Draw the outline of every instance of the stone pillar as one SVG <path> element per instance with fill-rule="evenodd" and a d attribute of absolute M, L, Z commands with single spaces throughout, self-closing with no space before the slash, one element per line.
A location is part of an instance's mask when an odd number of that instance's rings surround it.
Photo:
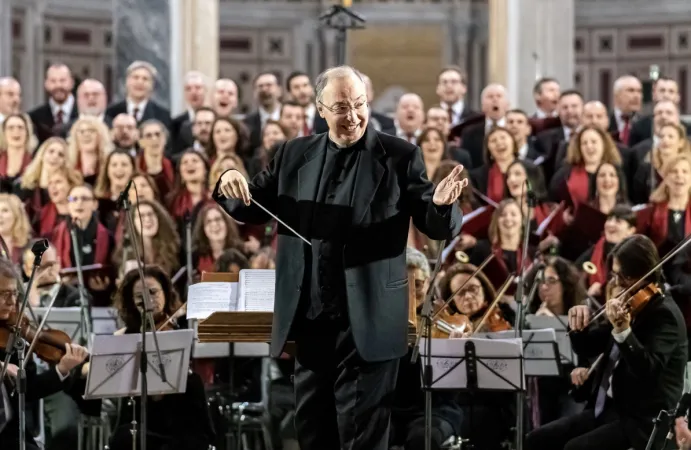
<path fill-rule="evenodd" d="M 174 114 L 182 112 L 185 108 L 182 84 L 186 73 L 190 71 L 199 71 L 207 77 L 210 84 L 219 77 L 219 0 L 171 0 L 171 20 L 173 24 L 171 36 L 171 64 L 170 68 L 171 90 L 171 110 Z"/>
<path fill-rule="evenodd" d="M 133 61 L 142 60 L 151 63 L 156 69 L 158 73 L 153 97 L 159 104 L 170 107 L 171 77 L 170 70 L 171 48 L 171 8 L 169 0 L 114 0 L 113 27 L 113 33 L 115 41 L 115 59 L 114 63 L 115 83 L 115 101 L 125 99 L 125 89 L 126 69 Z"/>
<path fill-rule="evenodd" d="M 545 76 L 553 77 L 559 80 L 563 88 L 569 88 L 573 85 L 575 61 L 574 44 L 575 20 L 574 0 L 489 0 L 489 16 L 488 81 L 503 84 L 507 89 L 511 106 L 533 111 L 535 107 L 532 95 L 532 88 L 537 78 Z"/>
<path fill-rule="evenodd" d="M 25 109 L 41 104 L 45 101 L 44 87 L 44 79 L 45 73 L 43 48 L 44 23 L 43 19 L 45 8 L 45 0 L 37 0 L 24 3 L 23 34 L 25 46 L 25 54 L 22 60 L 21 80 L 19 80 L 22 86 L 22 104 Z"/>
<path fill-rule="evenodd" d="M 13 72 L 12 67 L 13 32 L 12 27 L 12 6 L 10 1 L 0 1 L 0 77 L 11 76 Z"/>

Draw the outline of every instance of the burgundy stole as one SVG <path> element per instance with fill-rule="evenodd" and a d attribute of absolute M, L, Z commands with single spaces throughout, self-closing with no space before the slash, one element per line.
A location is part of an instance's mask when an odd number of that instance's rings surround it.
<path fill-rule="evenodd" d="M 493 246 L 493 252 L 498 263 L 505 269 L 507 274 L 510 274 L 509 270 L 503 258 L 503 249 L 499 245 L 495 244 Z M 516 259 L 517 273 L 520 273 L 522 270 L 522 250 L 520 246 L 516 251 Z M 529 259 L 525 262 L 528 264 L 531 264 Z"/>
<path fill-rule="evenodd" d="M 7 177 L 8 157 L 7 151 L 2 151 L 0 154 L 0 177 Z M 17 175 L 21 175 L 31 161 L 32 157 L 30 153 L 25 151 L 20 171 Z"/>
<path fill-rule="evenodd" d="M 43 236 L 47 237 L 51 236 L 56 226 L 56 222 L 58 217 L 58 212 L 56 207 L 53 202 L 49 202 L 40 209 L 39 236 Z"/>
<path fill-rule="evenodd" d="M 545 220 L 547 219 L 552 211 L 549 204 L 545 203 L 541 203 L 534 207 L 533 212 L 533 216 L 538 226 Z"/>
<path fill-rule="evenodd" d="M 197 269 L 199 273 L 206 272 L 215 272 L 215 262 L 212 256 L 206 255 L 204 256 L 200 256 L 199 259 Z"/>
<path fill-rule="evenodd" d="M 505 182 L 504 177 L 499 167 L 495 162 L 490 167 L 488 172 L 487 189 L 487 196 L 492 200 L 498 203 L 501 202 L 504 196 L 504 186 Z"/>
<path fill-rule="evenodd" d="M 604 287 L 606 283 L 607 276 L 605 263 L 607 255 L 605 255 L 605 249 L 606 241 L 604 237 L 601 237 L 595 245 L 593 251 L 590 261 L 594 264 L 597 269 L 596 274 L 590 274 L 588 279 L 589 285 L 593 285 L 595 282 L 600 283 Z"/>
<path fill-rule="evenodd" d="M 652 223 L 648 230 L 649 236 L 658 247 L 664 243 L 667 237 L 668 231 L 668 226 L 669 210 L 667 202 L 663 202 L 654 204 L 652 216 Z M 687 237 L 691 232 L 691 201 L 687 206 L 685 214 L 685 223 L 684 232 Z"/>
<path fill-rule="evenodd" d="M 581 203 L 585 203 L 588 201 L 589 193 L 589 179 L 588 174 L 583 166 L 572 166 L 570 175 L 566 182 L 569 193 L 573 202 L 576 207 Z"/>
<path fill-rule="evenodd" d="M 187 189 L 183 187 L 178 194 L 172 200 L 170 204 L 169 209 L 172 215 L 176 219 L 183 219 L 188 212 L 191 214 L 195 207 L 192 200 L 192 196 Z"/>
<path fill-rule="evenodd" d="M 55 230 L 53 234 L 52 241 L 56 248 L 62 267 L 67 268 L 72 267 L 71 256 L 71 237 L 68 225 L 68 221 L 62 221 Z M 106 265 L 108 261 L 109 247 L 109 237 L 107 229 L 99 223 L 97 225 L 95 257 L 95 263 L 98 264 Z"/>
<path fill-rule="evenodd" d="M 162 159 L 162 170 L 159 174 L 151 175 L 155 182 L 160 193 L 163 195 L 173 189 L 175 176 L 173 166 L 170 160 L 164 157 Z M 139 170 L 144 173 L 148 173 L 145 158 L 140 155 L 137 159 L 137 165 Z"/>

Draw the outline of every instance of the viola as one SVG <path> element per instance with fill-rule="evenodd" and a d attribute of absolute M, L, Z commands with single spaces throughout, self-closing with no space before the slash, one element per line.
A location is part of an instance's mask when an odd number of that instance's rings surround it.
<path fill-rule="evenodd" d="M 60 330 L 50 329 L 42 329 L 39 333 L 33 348 L 33 352 L 42 360 L 50 364 L 57 364 L 66 353 L 66 345 L 72 342 L 71 338 L 64 332 Z M 16 313 L 13 313 L 6 321 L 0 321 L 0 348 L 5 349 L 13 333 L 14 324 L 17 324 L 17 320 Z M 33 342 L 36 335 L 37 327 L 24 315 L 19 322 L 18 326 L 20 331 L 20 336 L 29 343 Z"/>

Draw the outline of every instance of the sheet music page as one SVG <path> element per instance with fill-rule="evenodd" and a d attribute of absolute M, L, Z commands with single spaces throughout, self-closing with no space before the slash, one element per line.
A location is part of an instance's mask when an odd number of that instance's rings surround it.
<path fill-rule="evenodd" d="M 554 329 L 531 329 L 522 331 L 522 335 L 525 376 L 559 376 L 560 372 L 559 363 L 561 360 L 556 344 L 556 333 Z M 508 330 L 499 332 L 487 333 L 488 339 L 513 339 L 515 335 L 515 330 Z"/>
<path fill-rule="evenodd" d="M 552 317 L 548 316 L 526 315 L 526 321 L 531 329 L 553 329 L 556 335 L 556 339 L 562 362 L 577 365 L 578 363 L 578 357 L 572 349 L 570 338 L 567 330 L 568 316 Z"/>
<path fill-rule="evenodd" d="M 239 292 L 237 310 L 242 311 L 267 312 L 273 312 L 274 308 L 275 288 L 275 270 L 269 269 L 246 269 L 240 271 L 239 282 Z"/>
<path fill-rule="evenodd" d="M 214 312 L 219 311 L 237 311 L 237 302 L 233 300 L 233 290 L 237 290 L 236 283 L 224 282 L 202 282 L 192 285 L 188 287 L 187 314 L 187 318 L 200 320 L 205 319 Z"/>

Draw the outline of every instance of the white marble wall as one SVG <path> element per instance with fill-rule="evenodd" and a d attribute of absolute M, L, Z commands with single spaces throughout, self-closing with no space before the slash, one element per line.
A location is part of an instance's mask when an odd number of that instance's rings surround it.
<path fill-rule="evenodd" d="M 114 0 L 113 29 L 115 48 L 114 74 L 116 91 L 114 100 L 120 100 L 124 98 L 125 92 L 125 72 L 127 68 L 133 61 L 140 60 L 148 61 L 155 66 L 158 72 L 158 77 L 155 88 L 154 99 L 161 104 L 170 107 L 170 85 L 171 27 L 170 6 L 168 0 Z"/>

